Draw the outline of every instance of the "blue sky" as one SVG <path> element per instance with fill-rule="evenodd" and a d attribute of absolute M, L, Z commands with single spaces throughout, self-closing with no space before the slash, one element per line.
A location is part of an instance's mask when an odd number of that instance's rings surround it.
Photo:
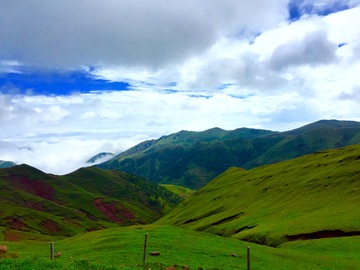
<path fill-rule="evenodd" d="M 117 90 L 121 91 L 125 91 L 130 88 L 130 84 L 126 82 L 115 82 L 97 78 L 86 72 L 82 71 L 60 72 L 40 72 L 34 71 L 26 72 L 27 71 L 19 73 L 5 73 L 0 75 L 0 82 L 2 94 L 45 95 L 70 95 L 76 93 L 87 93 L 95 91 Z"/>
<path fill-rule="evenodd" d="M 297 0 L 293 0 L 288 3 L 289 15 L 289 21 L 295 21 L 301 19 L 301 17 L 309 15 L 327 16 L 327 15 L 349 9 L 352 7 L 352 3 L 349 1 L 338 0 L 332 1 L 317 1 Z"/>
<path fill-rule="evenodd" d="M 182 130 L 203 130 L 214 127 L 229 129 L 247 127 L 277 130 L 288 130 L 321 119 L 342 119 L 359 121 L 360 81 L 358 74 L 360 54 L 360 0 L 296 1 L 281 0 L 267 1 L 208 0 L 163 1 L 159 0 L 109 1 L 90 0 L 80 4 L 71 1 L 19 0 L 5 0 L 0 3 L 0 128 L 0 159 L 33 165 L 47 172 L 63 174 L 76 169 L 92 156 L 100 152 L 118 153 L 140 142 Z"/>

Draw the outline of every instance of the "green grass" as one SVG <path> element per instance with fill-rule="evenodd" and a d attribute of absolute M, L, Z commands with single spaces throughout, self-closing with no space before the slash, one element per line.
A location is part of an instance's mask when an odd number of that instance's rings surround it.
<path fill-rule="evenodd" d="M 315 240 L 302 242 L 297 241 L 275 248 L 268 247 L 200 232 L 167 226 L 146 225 L 141 227 L 137 226 L 103 230 L 82 234 L 62 240 L 55 241 L 55 251 L 63 254 L 53 262 L 49 261 L 50 243 L 46 242 L 33 241 L 11 242 L 5 243 L 8 247 L 7 258 L 0 259 L 0 269 L 4 270 L 13 269 L 21 270 L 36 269 L 126 269 L 164 269 L 169 266 L 178 265 L 180 269 L 185 265 L 193 269 L 200 267 L 204 269 L 246 269 L 246 247 L 251 246 L 252 269 L 345 269 L 359 269 L 360 261 L 359 249 L 360 243 L 360 237 L 351 237 L 343 238 L 336 242 L 332 239 Z M 148 245 L 147 264 L 145 268 L 142 267 L 143 251 L 145 233 L 149 234 Z M 148 254 L 152 251 L 160 251 L 160 256 L 154 257 Z M 234 258 L 232 254 L 238 255 Z"/>
<path fill-rule="evenodd" d="M 185 199 L 189 198 L 193 194 L 195 193 L 195 190 L 190 189 L 185 187 L 175 185 L 167 184 L 163 184 L 160 186 L 162 186 L 171 192 L 175 193 L 176 194 Z"/>
<path fill-rule="evenodd" d="M 301 241 L 297 241 L 285 243 L 279 247 L 280 249 L 305 253 L 314 256 L 327 260 L 332 263 L 332 265 L 347 265 L 353 265 L 358 267 L 356 269 L 360 268 L 360 236 L 356 237 L 348 237 L 330 238 L 320 239 Z"/>
<path fill-rule="evenodd" d="M 155 223 L 179 226 L 192 229 L 245 240 L 268 245 L 275 246 L 287 241 L 287 236 L 309 233 L 325 230 L 341 230 L 345 232 L 360 231 L 360 145 L 334 150 L 326 151 L 271 165 L 260 167 L 247 171 L 233 167 L 215 179 L 189 199 L 180 204 L 176 209 Z"/>

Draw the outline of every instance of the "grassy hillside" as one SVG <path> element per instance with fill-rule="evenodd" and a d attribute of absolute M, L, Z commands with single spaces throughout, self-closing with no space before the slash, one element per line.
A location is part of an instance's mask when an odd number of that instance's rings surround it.
<path fill-rule="evenodd" d="M 16 241 L 23 239 L 42 239 L 46 236 L 70 236 L 81 232 L 126 225 L 151 223 L 160 217 L 181 200 L 178 196 L 159 186 L 129 174 L 116 171 L 109 171 L 96 168 L 83 168 L 64 176 L 49 175 L 27 165 L 21 165 L 10 168 L 0 170 L 0 226 L 1 230 L 0 239 Z"/>
<path fill-rule="evenodd" d="M 158 140 L 151 140 L 142 143 L 97 166 L 106 169 L 115 169 L 125 171 L 142 177 L 156 183 L 164 183 L 178 185 L 196 189 L 205 185 L 208 181 L 224 171 L 237 162 L 237 158 L 231 154 L 226 157 L 222 153 L 227 150 L 216 146 L 223 141 L 238 139 L 245 140 L 269 134 L 275 134 L 276 132 L 254 129 L 242 128 L 231 131 L 223 130 L 219 128 L 214 128 L 201 132 L 183 131 L 159 138 Z M 217 162 L 218 158 L 222 156 L 227 159 L 226 162 Z"/>
<path fill-rule="evenodd" d="M 310 269 L 314 270 L 327 269 L 340 270 L 349 269 L 359 269 L 360 261 L 360 237 L 350 237 L 339 239 L 325 239 L 308 241 L 304 243 L 300 241 L 293 242 L 275 249 L 275 248 L 246 243 L 233 238 L 229 238 L 167 226 L 156 226 L 150 225 L 111 229 L 104 230 L 82 234 L 67 239 L 55 241 L 55 253 L 60 252 L 61 256 L 56 258 L 52 263 L 49 259 L 49 242 L 33 242 L 35 241 L 5 243 L 8 247 L 8 252 L 0 255 L 0 270 L 15 269 L 19 270 L 32 269 L 59 269 L 63 270 L 96 269 L 108 270 L 125 269 L 164 269 L 186 269 L 183 265 L 193 269 L 222 269 L 226 270 L 241 269 L 246 269 L 246 247 L 250 244 L 251 252 L 251 269 L 265 270 L 272 269 L 290 269 L 297 270 Z M 148 242 L 147 263 L 144 268 L 142 264 L 145 232 L 149 235 Z M 150 256 L 150 251 L 160 251 L 160 256 Z"/>
<path fill-rule="evenodd" d="M 191 189 L 185 187 L 168 184 L 164 184 L 160 185 L 162 186 L 173 193 L 174 193 L 185 199 L 189 198 L 191 196 L 195 193 L 195 191 Z"/>
<path fill-rule="evenodd" d="M 209 181 L 233 166 L 248 169 L 263 165 L 290 159 L 321 150 L 337 148 L 360 143 L 360 123 L 349 121 L 322 120 L 291 131 L 279 132 L 243 128 L 231 131 L 227 131 L 217 128 L 201 132 L 182 131 L 168 136 L 164 136 L 157 140 L 146 141 L 122 153 L 106 162 L 97 166 L 108 169 L 117 169 L 138 175 L 155 183 L 172 184 L 188 187 L 192 189 L 198 189 L 206 185 Z"/>
<path fill-rule="evenodd" d="M 181 204 L 173 211 L 155 223 L 173 225 L 235 238 L 272 246 L 277 246 L 282 243 L 299 239 L 306 239 L 360 235 L 360 144 L 340 149 L 324 151 L 291 160 L 252 169 L 248 171 L 234 167 L 222 174 Z"/>

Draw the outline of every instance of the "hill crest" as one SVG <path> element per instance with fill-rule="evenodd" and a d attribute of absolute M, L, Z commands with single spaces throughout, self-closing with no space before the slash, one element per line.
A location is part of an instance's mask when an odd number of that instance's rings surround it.
<path fill-rule="evenodd" d="M 14 235 L 23 235 L 20 237 L 31 237 L 45 235 L 68 236 L 87 231 L 126 225 L 151 223 L 159 218 L 171 208 L 181 201 L 178 196 L 155 184 L 133 175 L 124 172 L 104 170 L 96 167 L 83 168 L 64 176 L 50 175 L 23 163 L 22 165 L 0 170 L 0 230 L 3 234 L 5 239 L 14 239 Z"/>
<path fill-rule="evenodd" d="M 103 168 L 120 170 L 141 176 L 155 183 L 180 185 L 194 189 L 201 188 L 212 179 L 232 166 L 248 169 L 263 165 L 290 159 L 321 150 L 330 149 L 360 143 L 360 123 L 352 121 L 322 120 L 291 131 L 281 132 L 245 128 L 241 128 L 230 131 L 223 130 L 219 128 L 210 129 L 202 132 L 182 131 L 161 137 L 157 140 L 146 141 L 132 148 L 97 166 Z"/>

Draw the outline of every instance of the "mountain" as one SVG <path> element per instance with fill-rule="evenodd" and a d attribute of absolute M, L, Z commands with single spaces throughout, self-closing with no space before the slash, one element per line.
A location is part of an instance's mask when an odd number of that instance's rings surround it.
<path fill-rule="evenodd" d="M 107 161 L 108 160 L 114 156 L 114 154 L 112 153 L 106 152 L 102 152 L 94 156 L 88 160 L 87 159 L 86 163 L 91 164 L 95 164 Z"/>
<path fill-rule="evenodd" d="M 153 222 L 181 201 L 180 197 L 157 185 L 135 176 L 119 171 L 110 171 L 97 168 L 82 168 L 65 176 L 58 176 L 47 174 L 27 165 L 21 165 L 0 170 L 0 232 L 2 231 L 5 239 L 12 240 L 19 238 L 45 235 L 68 236 L 87 231 L 119 226 L 120 225 L 145 224 Z"/>
<path fill-rule="evenodd" d="M 277 246 L 288 241 L 360 235 L 360 145 L 324 151 L 290 160 L 246 170 L 235 167 L 230 168 L 182 203 L 178 207 L 154 224 L 171 225 L 220 235 L 272 246 Z"/>
<path fill-rule="evenodd" d="M 96 166 L 106 169 L 115 169 L 138 175 L 156 183 L 179 185 L 194 189 L 198 189 L 202 187 L 212 179 L 229 168 L 235 166 L 250 169 L 262 165 L 287 160 L 307 154 L 326 149 L 330 149 L 360 143 L 360 123 L 352 121 L 322 120 L 294 130 L 283 132 L 243 128 L 229 131 L 216 128 L 201 132 L 182 131 L 154 140 L 146 141 Z"/>
<path fill-rule="evenodd" d="M 12 167 L 17 165 L 13 162 L 8 161 L 4 161 L 0 160 L 0 169 L 3 168 L 7 168 Z"/>

